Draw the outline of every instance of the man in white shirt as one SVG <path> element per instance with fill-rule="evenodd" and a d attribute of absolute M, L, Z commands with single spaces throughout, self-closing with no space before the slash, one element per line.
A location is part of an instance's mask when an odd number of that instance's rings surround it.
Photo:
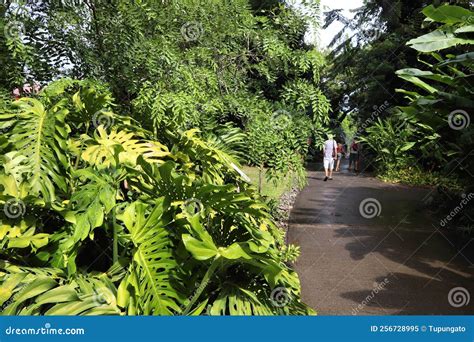
<path fill-rule="evenodd" d="M 337 142 L 333 139 L 333 135 L 332 134 L 328 134 L 328 140 L 325 141 L 323 149 L 323 161 L 325 172 L 325 176 L 324 181 L 331 180 L 333 179 L 332 176 L 334 165 L 335 160 L 337 157 Z"/>

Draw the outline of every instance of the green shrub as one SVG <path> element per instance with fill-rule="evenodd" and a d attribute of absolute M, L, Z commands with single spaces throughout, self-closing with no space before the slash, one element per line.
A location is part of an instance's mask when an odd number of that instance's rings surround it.
<path fill-rule="evenodd" d="M 195 129 L 182 132 L 160 131 L 161 139 L 129 117 L 116 115 L 112 110 L 113 102 L 102 86 L 87 82 L 61 80 L 50 85 L 36 98 L 24 98 L 10 104 L 0 112 L 0 120 L 7 143 L 0 145 L 0 203 L 4 210 L 0 210 L 0 305 L 5 305 L 2 315 L 178 315 L 182 314 L 239 315 L 309 314 L 314 312 L 301 302 L 298 276 L 284 263 L 296 255 L 294 251 L 283 251 L 282 235 L 254 187 L 241 180 L 234 157 L 219 149 L 216 142 L 203 140 Z M 271 293 L 277 288 L 286 292 L 288 303 L 276 305 Z"/>
<path fill-rule="evenodd" d="M 391 168 L 386 168 L 384 172 L 379 174 L 378 177 L 384 181 L 394 183 L 399 183 L 417 186 L 434 186 L 451 189 L 454 191 L 458 191 L 462 190 L 462 183 L 457 179 L 452 177 L 448 177 L 438 172 L 427 172 L 415 165 L 416 166 L 408 166 L 404 168 L 397 167 Z"/>

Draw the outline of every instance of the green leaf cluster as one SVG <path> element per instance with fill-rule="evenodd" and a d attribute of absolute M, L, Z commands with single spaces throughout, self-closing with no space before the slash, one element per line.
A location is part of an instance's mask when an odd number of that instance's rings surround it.
<path fill-rule="evenodd" d="M 315 313 L 301 302 L 299 278 L 286 262 L 295 256 L 294 247 L 283 253 L 282 236 L 256 190 L 242 178 L 237 159 L 218 148 L 220 141 L 203 139 L 194 128 L 182 132 L 164 131 L 160 140 L 150 131 L 129 117 L 116 114 L 109 92 L 101 85 L 94 82 L 63 79 L 50 84 L 38 96 L 7 103 L 0 114 L 0 124 L 4 130 L 0 147 L 0 215 L 0 305 L 5 315 L 245 315 L 308 314 Z M 286 290 L 287 305 L 276 305 L 271 293 L 278 288 Z"/>

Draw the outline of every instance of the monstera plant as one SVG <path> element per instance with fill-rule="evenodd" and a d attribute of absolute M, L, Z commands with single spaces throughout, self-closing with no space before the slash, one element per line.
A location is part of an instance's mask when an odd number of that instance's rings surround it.
<path fill-rule="evenodd" d="M 312 310 L 300 301 L 300 285 L 297 275 L 288 267 L 283 250 L 282 236 L 254 188 L 243 181 L 236 157 L 218 148 L 217 144 L 202 139 L 197 130 L 180 131 L 166 130 L 152 133 L 128 116 L 115 114 L 112 99 L 107 89 L 96 83 L 63 79 L 50 84 L 34 98 L 24 98 L 4 104 L 0 113 L 0 277 L 0 313 L 8 315 L 230 315 L 312 314 Z"/>

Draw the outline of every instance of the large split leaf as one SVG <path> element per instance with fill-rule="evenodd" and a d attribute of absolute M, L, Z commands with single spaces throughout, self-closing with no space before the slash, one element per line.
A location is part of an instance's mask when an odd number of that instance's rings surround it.
<path fill-rule="evenodd" d="M 163 216 L 170 205 L 162 197 L 152 206 L 139 202 L 132 203 L 119 218 L 123 221 L 130 234 L 134 246 L 133 259 L 130 269 L 130 274 L 121 286 L 129 289 L 128 291 L 132 294 L 138 313 L 146 315 L 167 315 L 181 312 L 180 303 L 183 299 L 179 293 L 175 290 L 172 284 L 173 271 L 178 267 L 172 253 L 172 246 L 168 231 L 165 227 L 169 222 Z M 121 304 L 129 305 L 130 299 Z"/>
<path fill-rule="evenodd" d="M 17 119 L 7 133 L 10 142 L 15 155 L 10 155 L 8 174 L 12 174 L 16 180 L 28 183 L 32 194 L 39 194 L 49 202 L 55 199 L 57 190 L 67 192 L 67 183 L 65 175 L 68 168 L 67 147 L 67 137 L 70 129 L 64 120 L 68 112 L 61 102 L 47 109 L 37 99 L 24 98 L 17 101 L 18 108 Z M 9 114 L 0 114 L 0 121 L 11 119 Z"/>
<path fill-rule="evenodd" d="M 73 225 L 72 229 L 73 231 L 72 235 L 61 243 L 61 248 L 63 252 L 70 250 L 76 243 L 85 239 L 90 235 L 92 237 L 94 228 L 101 227 L 104 223 L 104 217 L 114 208 L 116 201 L 116 190 L 113 177 L 104 175 L 100 176 L 91 169 L 83 169 L 73 173 L 78 182 L 78 188 L 70 198 L 71 209 L 63 213 L 65 219 Z"/>
<path fill-rule="evenodd" d="M 91 164 L 99 168 L 116 167 L 120 164 L 135 166 L 139 156 L 143 156 L 143 158 L 151 162 L 160 162 L 163 157 L 169 155 L 167 148 L 163 145 L 157 142 L 134 140 L 134 134 L 124 131 L 112 131 L 109 135 L 103 126 L 99 126 L 94 136 L 96 138 L 88 140 L 89 144 L 88 148 L 82 153 L 82 158 Z"/>

